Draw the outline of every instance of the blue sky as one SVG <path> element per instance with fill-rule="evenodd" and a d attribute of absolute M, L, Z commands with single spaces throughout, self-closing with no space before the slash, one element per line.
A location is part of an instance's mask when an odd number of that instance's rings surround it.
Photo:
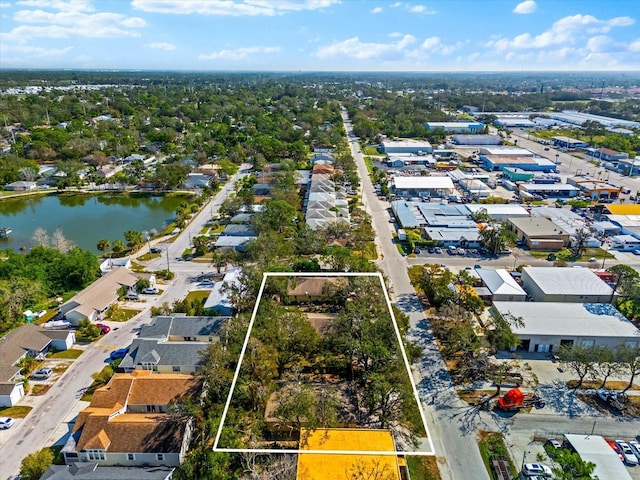
<path fill-rule="evenodd" d="M 640 70 L 640 0 L 451 0 L 398 2 L 365 0 L 0 0 L 0 68 L 54 68 L 188 70 L 397 71 L 427 71 Z"/>

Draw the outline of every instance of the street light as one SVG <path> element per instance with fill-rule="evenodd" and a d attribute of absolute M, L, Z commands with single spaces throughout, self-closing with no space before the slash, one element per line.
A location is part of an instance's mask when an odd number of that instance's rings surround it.
<path fill-rule="evenodd" d="M 526 455 L 532 453 L 529 451 L 524 451 L 523 454 L 523 458 L 521 468 L 521 470 L 524 470 L 525 461 L 526 457 Z"/>

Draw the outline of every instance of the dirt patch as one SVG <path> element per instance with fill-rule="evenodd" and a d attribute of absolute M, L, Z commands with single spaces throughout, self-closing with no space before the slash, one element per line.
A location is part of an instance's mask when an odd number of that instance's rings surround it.
<path fill-rule="evenodd" d="M 624 406 L 624 410 L 622 412 L 618 412 L 610 407 L 595 394 L 578 393 L 577 396 L 580 400 L 604 414 L 612 417 L 629 418 L 640 418 L 640 396 L 635 396 L 619 395 L 619 401 Z"/>
<path fill-rule="evenodd" d="M 495 396 L 497 389 L 487 390 L 468 390 L 462 389 L 457 391 L 460 398 L 471 405 L 478 405 L 483 403 L 487 401 L 491 398 Z"/>
<path fill-rule="evenodd" d="M 45 394 L 49 391 L 52 386 L 53 385 L 47 384 L 39 384 L 33 386 L 30 391 L 30 395 L 35 396 L 41 396 Z"/>
<path fill-rule="evenodd" d="M 66 371 L 72 364 L 74 362 L 68 361 L 58 361 L 60 360 L 53 362 L 48 362 L 48 366 L 53 370 L 54 374 L 60 375 Z"/>
<path fill-rule="evenodd" d="M 624 381 L 607 381 L 604 387 L 602 387 L 602 381 L 590 380 L 584 380 L 580 388 L 585 389 L 597 389 L 604 388 L 605 390 L 620 391 L 624 390 L 628 386 L 628 382 Z M 573 389 L 577 387 L 578 383 L 578 379 L 571 379 L 566 384 L 568 388 Z M 630 390 L 640 390 L 640 386 L 634 383 Z"/>

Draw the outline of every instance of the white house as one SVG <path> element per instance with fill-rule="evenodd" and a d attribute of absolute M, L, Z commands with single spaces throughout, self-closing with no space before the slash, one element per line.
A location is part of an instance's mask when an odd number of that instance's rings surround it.
<path fill-rule="evenodd" d="M 524 302 L 527 294 L 510 274 L 504 269 L 490 269 L 481 268 L 474 270 L 480 278 L 487 289 L 489 290 L 492 301 L 519 301 Z"/>

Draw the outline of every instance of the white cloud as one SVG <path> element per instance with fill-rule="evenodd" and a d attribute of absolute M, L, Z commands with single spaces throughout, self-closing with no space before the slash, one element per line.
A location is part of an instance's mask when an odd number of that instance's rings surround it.
<path fill-rule="evenodd" d="M 432 49 L 440 44 L 440 38 L 436 36 L 432 37 L 430 37 L 424 40 L 422 44 L 422 48 L 428 50 Z"/>
<path fill-rule="evenodd" d="M 234 16 L 269 16 L 280 15 L 291 12 L 310 10 L 317 10 L 329 7 L 339 2 L 339 0 L 281 0 L 277 1 L 269 0 L 132 0 L 131 4 L 133 8 L 147 12 L 163 13 L 168 14 Z"/>
<path fill-rule="evenodd" d="M 55 11 L 46 11 L 41 9 L 29 10 L 18 10 L 13 16 L 13 20 L 21 25 L 8 32 L 0 33 L 1 40 L 25 44 L 35 38 L 67 38 L 76 36 L 94 38 L 127 37 L 137 37 L 141 34 L 135 30 L 146 26 L 145 20 L 139 17 L 129 17 L 123 14 L 107 12 L 89 12 L 90 6 L 83 2 L 78 2 L 75 8 L 63 9 L 63 2 L 56 1 L 46 2 L 39 0 L 22 0 L 24 4 L 43 5 L 53 9 Z"/>
<path fill-rule="evenodd" d="M 628 49 L 631 51 L 636 52 L 640 52 L 640 40 L 636 40 L 628 46 Z"/>
<path fill-rule="evenodd" d="M 44 57 L 64 55 L 73 49 L 73 46 L 57 49 L 50 49 L 42 47 L 22 45 L 8 45 L 0 42 L 0 51 L 4 54 L 14 54 L 18 53 L 23 55 L 27 55 L 31 57 Z"/>
<path fill-rule="evenodd" d="M 215 52 L 215 51 L 209 54 L 202 54 L 198 56 L 198 59 L 203 60 L 241 60 L 256 54 L 268 54 L 280 52 L 281 47 L 263 47 L 255 46 L 253 47 L 243 47 L 231 50 L 232 49 L 226 49 Z"/>
<path fill-rule="evenodd" d="M 525 0 L 517 5 L 514 9 L 512 13 L 521 14 L 529 14 L 534 13 L 537 9 L 537 3 L 533 0 Z"/>
<path fill-rule="evenodd" d="M 514 49 L 518 50 L 527 49 L 541 49 L 558 46 L 570 46 L 584 40 L 590 35 L 598 33 L 607 33 L 613 28 L 633 25 L 636 21 L 629 17 L 617 17 L 607 20 L 602 20 L 590 15 L 576 15 L 565 17 L 555 22 L 550 29 L 535 36 L 527 32 L 510 39 L 499 37 L 490 40 L 483 45 L 498 52 L 504 52 Z"/>
<path fill-rule="evenodd" d="M 605 35 L 599 35 L 589 39 L 586 45 L 587 49 L 592 52 L 596 52 L 600 53 L 609 51 L 613 44 L 613 39 Z"/>
<path fill-rule="evenodd" d="M 155 43 L 151 43 L 144 45 L 148 48 L 165 50 L 166 51 L 172 51 L 176 49 L 176 47 L 174 44 L 163 42 L 153 42 Z"/>
<path fill-rule="evenodd" d="M 51 9 L 63 11 L 78 11 L 89 12 L 94 10 L 89 0 L 75 0 L 71 1 L 65 0 L 21 0 L 15 3 L 19 5 L 44 9 Z"/>
<path fill-rule="evenodd" d="M 378 14 L 383 12 L 383 8 L 381 7 L 376 7 L 370 11 L 372 12 L 370 13 L 374 14 Z"/>
<path fill-rule="evenodd" d="M 339 56 L 345 56 L 361 60 L 377 58 L 390 58 L 397 59 L 403 57 L 408 46 L 416 42 L 416 38 L 412 35 L 406 34 L 395 43 L 389 43 L 361 42 L 358 36 L 320 48 L 316 51 L 315 55 L 320 58 L 327 58 Z"/>
<path fill-rule="evenodd" d="M 11 7 L 11 3 L 5 2 L 0 2 L 0 8 L 5 9 L 9 8 Z"/>
<path fill-rule="evenodd" d="M 409 3 L 396 2 L 392 4 L 391 3 L 390 8 L 403 8 L 408 11 L 412 13 L 424 14 L 428 15 L 432 15 L 436 13 L 436 11 L 426 6 L 422 5 L 417 5 Z"/>

